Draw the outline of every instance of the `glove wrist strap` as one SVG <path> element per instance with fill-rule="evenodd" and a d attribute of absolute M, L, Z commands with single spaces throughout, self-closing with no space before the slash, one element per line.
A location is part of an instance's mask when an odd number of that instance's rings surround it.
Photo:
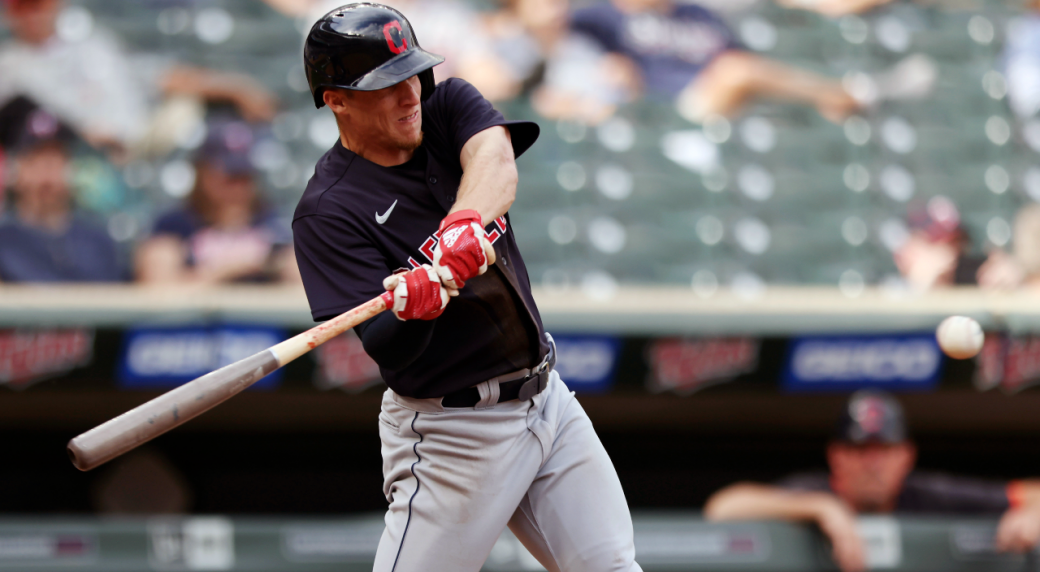
<path fill-rule="evenodd" d="M 482 217 L 478 211 L 471 209 L 461 210 L 450 214 L 442 220 L 439 227 L 439 231 L 442 231 L 456 223 L 464 221 L 468 222 L 472 221 L 478 223 L 478 226 L 482 226 Z"/>

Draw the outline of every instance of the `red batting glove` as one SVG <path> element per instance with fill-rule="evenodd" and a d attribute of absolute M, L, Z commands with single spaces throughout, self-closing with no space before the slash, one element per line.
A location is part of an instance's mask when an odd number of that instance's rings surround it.
<path fill-rule="evenodd" d="M 440 240 L 434 251 L 433 267 L 440 277 L 443 284 L 448 288 L 456 291 L 464 286 L 465 281 L 486 271 L 488 265 L 496 263 L 496 254 L 481 224 L 482 218 L 476 210 L 463 210 L 451 214 L 440 222 Z"/>
<path fill-rule="evenodd" d="M 447 291 L 441 283 L 438 276 L 429 265 L 424 265 L 416 269 L 387 277 L 383 283 L 384 287 L 393 294 L 393 304 L 391 308 L 392 313 L 401 321 L 414 319 L 429 320 L 435 319 L 442 314 L 449 297 Z"/>

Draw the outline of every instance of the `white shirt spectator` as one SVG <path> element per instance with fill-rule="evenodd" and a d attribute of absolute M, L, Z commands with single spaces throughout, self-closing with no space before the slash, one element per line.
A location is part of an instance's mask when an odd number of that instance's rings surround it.
<path fill-rule="evenodd" d="M 56 35 L 39 46 L 13 40 L 0 47 L 0 107 L 18 95 L 23 95 L 57 116 L 81 133 L 104 136 L 127 144 L 139 139 L 146 132 L 149 113 L 149 95 L 154 92 L 154 84 L 134 75 L 129 60 L 114 38 L 103 32 L 96 30 L 80 41 L 68 41 Z M 156 66 L 148 65 L 148 69 L 156 71 Z"/>

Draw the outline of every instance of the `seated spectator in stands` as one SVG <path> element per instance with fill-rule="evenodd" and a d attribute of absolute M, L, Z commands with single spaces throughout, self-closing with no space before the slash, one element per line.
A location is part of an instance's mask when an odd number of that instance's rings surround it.
<path fill-rule="evenodd" d="M 38 110 L 28 122 L 29 129 L 11 150 L 13 183 L 11 188 L 14 210 L 0 222 L 0 282 L 112 282 L 122 280 L 124 275 L 119 265 L 116 246 L 105 230 L 90 223 L 75 212 L 69 180 L 68 130 L 62 127 L 55 117 Z"/>
<path fill-rule="evenodd" d="M 1026 286 L 1035 288 L 1040 286 L 1040 204 L 1032 203 L 1023 207 L 1016 215 L 1012 228 L 1012 247 L 1010 252 L 1006 252 L 1002 249 L 994 249 L 978 272 L 978 283 L 980 287 L 988 289 L 1005 290 Z"/>
<path fill-rule="evenodd" d="M 423 48 L 446 58 L 443 63 L 433 68 L 437 83 L 451 77 L 458 77 L 466 80 L 477 88 L 490 101 L 499 101 L 511 98 L 516 94 L 517 87 L 508 74 L 499 56 L 490 46 L 483 21 L 472 7 L 472 3 L 462 0 L 378 0 L 382 4 L 389 5 L 404 14 L 406 18 L 422 31 L 417 37 Z M 314 22 L 326 13 L 351 2 L 351 0 L 263 0 L 268 4 L 284 14 Z M 309 32 L 310 24 L 302 28 L 304 36 Z"/>
<path fill-rule="evenodd" d="M 136 260 L 138 279 L 144 283 L 164 284 L 298 281 L 298 272 L 291 244 L 291 233 L 288 223 L 281 221 L 265 207 L 258 193 L 254 169 L 249 157 L 254 135 L 247 124 L 235 121 L 211 125 L 207 139 L 199 150 L 196 162 L 196 184 L 185 206 L 158 218 L 152 236 L 140 246 Z"/>
<path fill-rule="evenodd" d="M 717 492 L 707 501 L 704 511 L 706 519 L 715 521 L 773 519 L 816 523 L 832 543 L 834 558 L 844 572 L 860 571 L 865 568 L 863 543 L 857 532 L 856 515 L 864 513 L 914 513 L 964 515 L 992 514 L 1002 516 L 996 535 L 996 547 L 1002 551 L 1023 552 L 1033 549 L 1040 538 L 1040 480 L 991 481 L 915 471 L 916 448 L 908 438 L 902 408 L 894 398 L 883 392 L 864 390 L 852 395 L 840 418 L 835 436 L 826 449 L 830 471 L 794 475 L 774 484 L 736 483 Z"/>
<path fill-rule="evenodd" d="M 572 29 L 594 40 L 606 51 L 629 60 L 638 72 L 628 88 L 633 91 L 643 90 L 650 98 L 677 99 L 679 112 L 690 121 L 698 122 L 711 115 L 733 115 L 752 100 L 763 97 L 804 103 L 815 106 L 821 115 L 832 121 L 839 121 L 856 110 L 859 104 L 845 91 L 840 82 L 757 55 L 743 49 L 730 29 L 714 14 L 699 6 L 667 0 L 612 0 L 577 10 L 572 16 Z"/>
<path fill-rule="evenodd" d="M 1009 106 L 1016 116 L 1024 119 L 1034 117 L 1040 109 L 1040 0 L 1033 0 L 1026 3 L 1030 10 L 1017 19 L 1015 26 L 1009 26 L 1002 59 Z"/>
<path fill-rule="evenodd" d="M 513 94 L 531 97 L 531 105 L 543 117 L 577 119 L 593 125 L 612 115 L 617 105 L 631 100 L 635 94 L 629 87 L 634 83 L 637 71 L 628 59 L 605 51 L 598 43 L 587 36 L 570 31 L 570 8 L 568 0 L 504 0 L 500 9 L 486 18 L 488 34 L 495 52 L 501 60 Z"/>
<path fill-rule="evenodd" d="M 961 223 L 959 211 L 954 203 L 944 196 L 932 197 L 925 205 L 913 209 L 909 217 L 910 235 L 901 247 L 894 252 L 894 261 L 901 275 L 912 288 L 921 291 L 939 287 L 959 285 L 976 285 L 979 270 L 985 261 L 985 257 L 970 253 L 970 238 Z"/>
<path fill-rule="evenodd" d="M 233 103 L 244 117 L 257 120 L 269 120 L 275 112 L 274 99 L 255 82 L 244 76 L 174 65 L 155 59 L 128 55 L 110 34 L 93 28 L 89 20 L 77 33 L 58 34 L 56 24 L 63 5 L 62 0 L 3 0 L 4 17 L 15 38 L 0 47 L 0 108 L 18 96 L 23 96 L 56 115 L 95 147 L 109 150 L 114 158 L 122 159 L 127 151 L 150 135 L 150 124 L 158 107 L 152 103 L 161 95 L 182 96 Z"/>

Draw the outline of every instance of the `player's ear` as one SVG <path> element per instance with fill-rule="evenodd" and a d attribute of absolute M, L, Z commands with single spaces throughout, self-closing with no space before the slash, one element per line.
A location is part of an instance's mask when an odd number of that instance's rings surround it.
<path fill-rule="evenodd" d="M 346 99 L 348 99 L 343 91 L 330 88 L 328 88 L 323 91 L 322 96 L 323 102 L 337 115 L 345 111 L 346 105 Z"/>

